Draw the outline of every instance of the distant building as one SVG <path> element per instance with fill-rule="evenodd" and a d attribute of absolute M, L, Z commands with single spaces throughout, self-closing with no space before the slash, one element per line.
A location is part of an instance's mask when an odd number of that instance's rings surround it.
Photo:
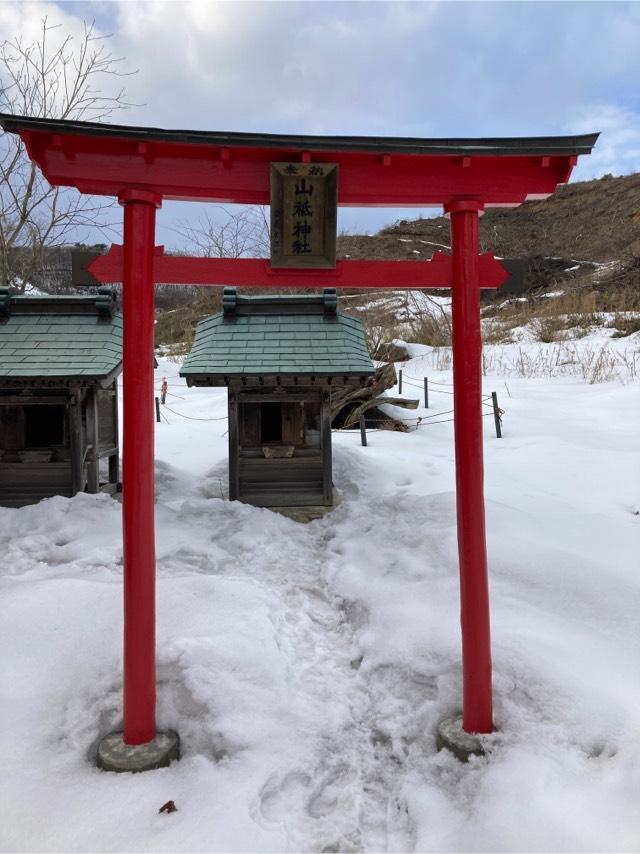
<path fill-rule="evenodd" d="M 100 479 L 100 459 L 108 458 L 107 481 L 113 490 L 118 479 L 118 425 L 117 378 L 122 368 L 122 321 L 113 291 L 101 288 L 96 296 L 23 297 L 12 295 L 8 289 L 0 289 L 0 506 L 23 506 L 53 495 L 71 496 L 81 491 L 97 492 L 103 485 Z"/>
<path fill-rule="evenodd" d="M 268 507 L 333 505 L 331 434 L 331 388 L 341 385 L 364 386 L 374 372 L 360 320 L 337 312 L 336 290 L 327 288 L 322 295 L 259 296 L 255 297 L 238 296 L 234 288 L 225 288 L 223 312 L 199 322 L 193 347 L 180 372 L 190 386 L 224 386 L 228 387 L 229 427 L 229 498 Z"/>

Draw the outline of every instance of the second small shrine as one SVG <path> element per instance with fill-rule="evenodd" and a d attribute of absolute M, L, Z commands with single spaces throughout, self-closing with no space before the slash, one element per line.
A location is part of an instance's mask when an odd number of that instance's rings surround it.
<path fill-rule="evenodd" d="M 326 289 L 320 294 L 246 297 L 237 293 L 235 288 L 224 288 L 223 311 L 198 323 L 193 347 L 180 372 L 190 386 L 226 386 L 228 390 L 229 439 L 229 498 L 264 507 L 332 506 L 333 498 L 331 435 L 331 392 L 335 387 L 366 384 L 374 372 L 360 321 L 337 311 L 336 289 Z"/>

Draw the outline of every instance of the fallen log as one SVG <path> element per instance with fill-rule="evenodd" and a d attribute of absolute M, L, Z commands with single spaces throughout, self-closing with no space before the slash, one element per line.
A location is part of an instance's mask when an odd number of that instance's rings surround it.
<path fill-rule="evenodd" d="M 367 385 L 359 388 L 337 387 L 332 390 L 331 401 L 331 415 L 332 425 L 337 428 L 348 428 L 357 424 L 361 415 L 368 413 L 371 420 L 377 422 L 370 426 L 377 426 L 381 423 L 390 429 L 407 430 L 405 423 L 378 409 L 382 404 L 389 404 L 407 409 L 417 409 L 419 400 L 385 396 L 385 391 L 395 386 L 397 381 L 395 367 L 392 362 L 379 367 Z"/>
<path fill-rule="evenodd" d="M 344 427 L 350 427 L 358 423 L 360 416 L 373 409 L 376 409 L 376 420 L 387 422 L 394 425 L 400 425 L 405 426 L 402 422 L 385 412 L 378 409 L 381 404 L 389 404 L 407 409 L 417 409 L 419 401 L 386 396 L 367 401 L 353 409 L 346 418 L 344 423 Z"/>

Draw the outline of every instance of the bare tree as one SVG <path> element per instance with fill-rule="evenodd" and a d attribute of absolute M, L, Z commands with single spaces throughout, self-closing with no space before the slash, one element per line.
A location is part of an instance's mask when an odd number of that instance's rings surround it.
<path fill-rule="evenodd" d="M 50 24 L 45 16 L 37 41 L 27 44 L 21 36 L 5 40 L 0 46 L 0 111 L 33 117 L 100 121 L 108 119 L 114 111 L 129 106 L 119 79 L 129 75 L 121 67 L 124 60 L 113 55 L 105 42 L 110 36 L 97 36 L 94 23 L 84 23 L 82 36 L 76 41 L 72 35 L 59 32 L 61 26 Z M 79 194 L 73 190 L 51 187 L 27 156 L 20 138 L 13 134 L 3 133 L 0 137 L 0 286 L 15 285 L 22 291 L 43 265 L 47 247 L 85 240 L 84 229 L 109 227 L 107 210 L 113 206 L 113 201 Z M 110 87 L 108 92 L 102 88 L 106 83 Z"/>
<path fill-rule="evenodd" d="M 207 212 L 194 223 L 184 222 L 176 228 L 176 232 L 182 237 L 190 250 L 204 257 L 226 257 L 230 258 L 253 257 L 268 257 L 270 252 L 269 225 L 264 207 L 242 207 L 234 211 L 222 206 L 214 206 L 214 216 Z"/>

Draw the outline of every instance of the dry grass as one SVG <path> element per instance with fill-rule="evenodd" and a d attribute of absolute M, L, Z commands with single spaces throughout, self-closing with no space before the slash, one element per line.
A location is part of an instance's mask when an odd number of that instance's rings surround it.
<path fill-rule="evenodd" d="M 449 313 L 443 312 L 439 315 L 425 313 L 412 318 L 408 324 L 408 330 L 405 334 L 405 339 L 410 343 L 417 343 L 435 347 L 446 347 L 451 345 L 451 321 Z"/>
<path fill-rule="evenodd" d="M 566 332 L 566 322 L 564 316 L 549 312 L 546 312 L 538 316 L 534 316 L 531 320 L 528 325 L 536 340 L 545 343 L 552 343 L 558 340 Z"/>
<path fill-rule="evenodd" d="M 567 260 L 605 262 L 625 258 L 625 252 L 640 257 L 640 234 L 634 212 L 640 210 L 640 174 L 611 178 L 562 185 L 546 200 L 529 201 L 514 209 L 489 209 L 480 220 L 481 251 L 490 251 L 504 257 L 560 256 Z M 393 250 L 393 240 L 413 238 L 413 243 L 397 243 L 400 252 L 415 249 L 428 251 L 450 243 L 449 222 L 441 216 L 408 222 L 404 220 L 380 234 Z M 350 245 L 348 251 L 356 258 L 357 246 Z"/>
<path fill-rule="evenodd" d="M 607 328 L 616 329 L 612 336 L 614 338 L 626 337 L 640 331 L 640 314 L 632 313 L 627 314 L 620 312 L 616 312 L 613 319 L 607 324 Z"/>
<path fill-rule="evenodd" d="M 432 366 L 438 371 L 448 371 L 452 369 L 453 360 L 452 355 L 452 351 L 450 347 L 440 348 L 434 350 L 431 354 Z"/>
<path fill-rule="evenodd" d="M 384 351 L 394 339 L 402 336 L 397 319 L 397 312 L 402 307 L 398 296 L 394 291 L 377 291 L 375 295 L 366 292 L 340 293 L 339 310 L 348 314 L 362 322 L 368 349 L 373 358 L 384 359 Z"/>
<path fill-rule="evenodd" d="M 622 353 L 612 350 L 608 345 L 579 347 L 570 342 L 561 342 L 552 347 L 541 347 L 535 352 L 521 348 L 514 354 L 497 347 L 483 352 L 483 371 L 485 375 L 491 373 L 513 375 L 525 378 L 534 378 L 568 376 L 578 377 L 590 384 L 605 382 L 615 379 L 622 381 L 632 381 L 637 379 L 640 360 L 640 353 L 627 351 Z"/>
<path fill-rule="evenodd" d="M 537 350 L 521 347 L 514 351 L 514 347 L 488 346 L 482 350 L 482 372 L 485 376 L 491 374 L 532 378 L 576 377 L 590 384 L 600 383 L 615 380 L 629 382 L 637 380 L 640 374 L 640 350 L 630 348 L 624 351 L 612 349 L 608 344 L 589 346 L 582 346 L 569 341 L 556 343 L 552 346 L 539 346 Z M 452 351 L 450 347 L 435 348 L 429 355 L 431 367 L 437 371 L 449 371 L 452 367 Z"/>
<path fill-rule="evenodd" d="M 390 346 L 395 339 L 403 337 L 401 331 L 397 326 L 393 326 L 371 322 L 365 319 L 361 318 L 363 322 L 366 343 L 372 358 L 384 361 Z"/>
<path fill-rule="evenodd" d="M 615 294 L 603 293 L 597 289 L 582 287 L 568 290 L 554 297 L 530 296 L 525 299 L 513 300 L 499 306 L 491 306 L 484 313 L 483 331 L 485 343 L 494 344 L 513 342 L 513 329 L 527 327 L 536 339 L 545 344 L 584 337 L 595 327 L 603 325 L 601 313 L 611 310 L 611 305 L 616 304 L 620 311 L 629 311 L 631 306 L 638 302 L 638 295 L 626 289 Z"/>

